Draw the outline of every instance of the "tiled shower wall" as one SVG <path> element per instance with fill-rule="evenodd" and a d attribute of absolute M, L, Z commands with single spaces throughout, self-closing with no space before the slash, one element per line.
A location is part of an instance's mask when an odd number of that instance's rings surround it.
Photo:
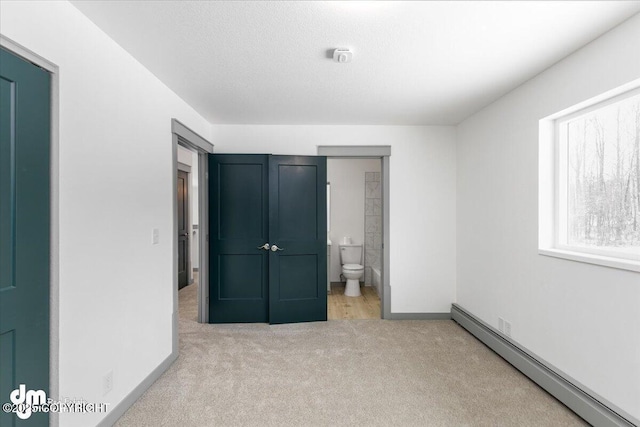
<path fill-rule="evenodd" d="M 372 267 L 380 269 L 382 248 L 381 246 L 382 238 L 382 220 L 381 181 L 381 176 L 380 172 L 365 172 L 365 261 L 364 265 L 365 269 L 364 279 L 367 286 L 372 286 Z"/>

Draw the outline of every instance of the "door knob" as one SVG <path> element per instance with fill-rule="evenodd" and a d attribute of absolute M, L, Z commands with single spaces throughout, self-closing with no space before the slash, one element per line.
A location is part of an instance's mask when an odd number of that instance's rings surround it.
<path fill-rule="evenodd" d="M 264 244 L 264 245 L 257 247 L 257 249 L 261 249 L 268 250 L 270 249 L 270 245 L 267 243 Z"/>
<path fill-rule="evenodd" d="M 283 249 L 278 247 L 277 245 L 273 245 L 271 248 L 271 251 L 274 252 L 278 251 L 282 251 Z"/>

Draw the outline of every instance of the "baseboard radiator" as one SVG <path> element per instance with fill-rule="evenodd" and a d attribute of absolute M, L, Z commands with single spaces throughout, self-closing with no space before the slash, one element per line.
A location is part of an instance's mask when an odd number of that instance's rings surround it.
<path fill-rule="evenodd" d="M 520 371 L 589 423 L 598 427 L 638 427 L 638 420 L 609 403 L 604 402 L 570 380 L 568 376 L 551 367 L 542 360 L 510 340 L 495 329 L 465 310 L 457 304 L 453 304 L 451 311 L 452 319 Z"/>

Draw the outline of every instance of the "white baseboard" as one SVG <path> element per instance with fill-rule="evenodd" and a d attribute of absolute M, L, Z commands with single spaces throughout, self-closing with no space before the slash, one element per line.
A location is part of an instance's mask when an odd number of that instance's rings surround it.
<path fill-rule="evenodd" d="M 603 427 L 631 427 L 639 425 L 638 420 L 591 392 L 564 373 L 555 368 L 534 354 L 510 340 L 495 329 L 470 313 L 457 304 L 452 304 L 451 318 L 512 365 L 585 420 L 594 426 Z"/>
<path fill-rule="evenodd" d="M 96 427 L 112 427 L 118 420 L 145 392 L 173 363 L 178 357 L 178 351 L 173 352 L 162 362 L 137 386 L 119 403 L 111 410 L 107 413 L 106 417 L 101 420 Z"/>

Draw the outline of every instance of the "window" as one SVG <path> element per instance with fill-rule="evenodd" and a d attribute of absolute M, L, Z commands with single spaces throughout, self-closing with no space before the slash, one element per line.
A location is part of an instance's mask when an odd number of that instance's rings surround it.
<path fill-rule="evenodd" d="M 562 113 L 547 120 L 553 134 L 551 156 L 553 160 L 553 167 L 545 169 L 552 174 L 552 223 L 549 249 L 568 254 L 590 257 L 591 260 L 566 256 L 570 259 L 591 261 L 599 259 L 617 260 L 632 266 L 632 270 L 640 271 L 640 88 L 620 93 L 607 99 L 581 106 L 573 111 Z M 545 190 L 541 178 L 541 192 Z"/>

